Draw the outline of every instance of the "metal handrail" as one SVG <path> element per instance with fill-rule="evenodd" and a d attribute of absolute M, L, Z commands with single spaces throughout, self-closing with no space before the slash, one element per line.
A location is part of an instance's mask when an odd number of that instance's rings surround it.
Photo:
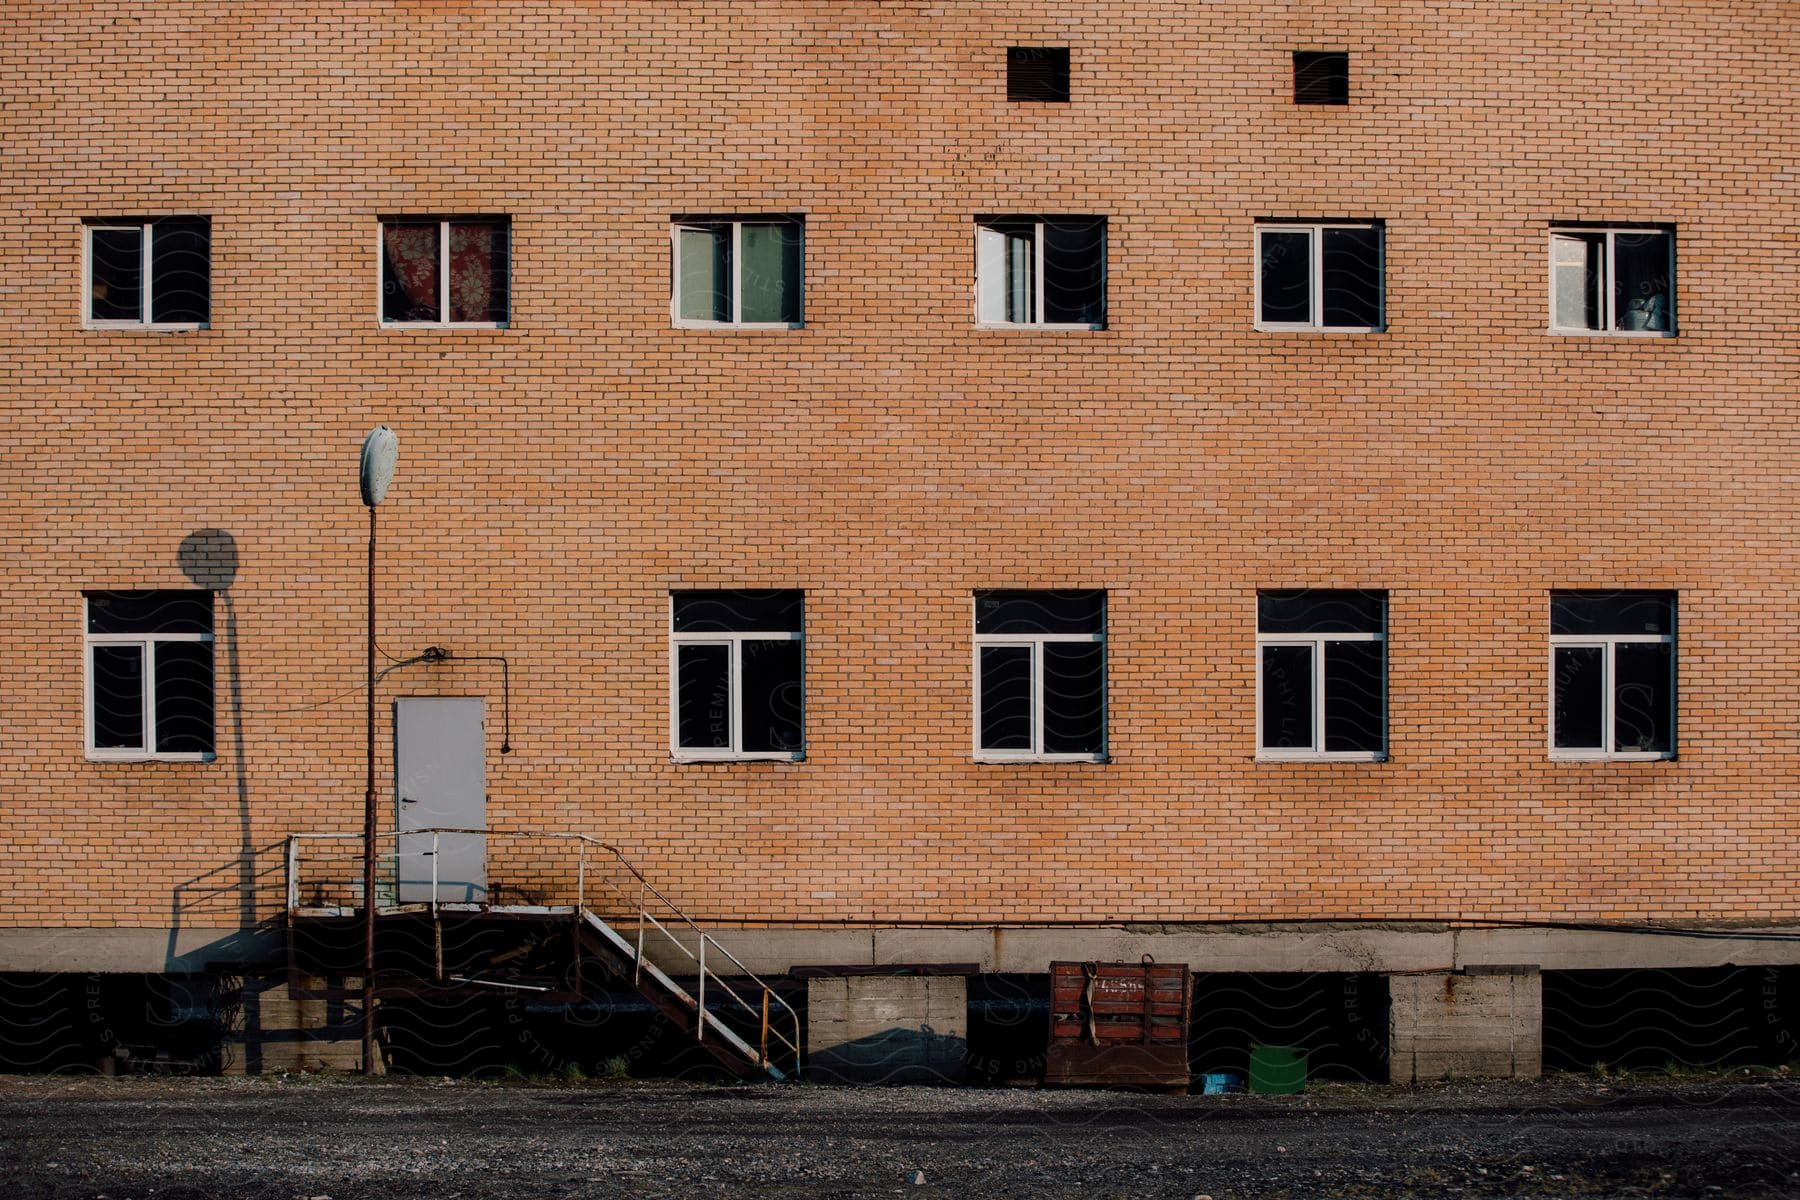
<path fill-rule="evenodd" d="M 704 1007 L 708 980 L 748 1013 L 760 1015 L 759 1065 L 768 1066 L 768 1041 L 771 1036 L 793 1053 L 797 1062 L 801 1056 L 801 1027 L 797 1011 L 712 935 L 654 886 L 617 846 L 586 834 L 549 830 L 443 827 L 412 830 L 389 830 L 381 836 L 393 839 L 396 849 L 377 858 L 397 862 L 401 856 L 399 837 L 431 835 L 431 912 L 439 912 L 439 854 L 441 834 L 566 841 L 576 843 L 576 912 L 590 914 L 587 898 L 589 879 L 587 856 L 590 847 L 608 854 L 639 885 L 635 906 L 621 889 L 607 885 L 615 897 L 633 908 L 638 923 L 634 983 L 645 961 L 645 930 L 652 926 L 676 949 L 697 964 L 696 1037 L 703 1041 L 707 1021 L 723 1030 L 718 1018 Z M 287 838 L 287 901 L 289 913 L 299 911 L 301 843 L 308 840 L 361 841 L 362 833 L 290 833 Z M 753 1005 L 706 961 L 709 942 L 713 952 L 721 955 L 761 992 L 761 1006 Z M 684 943 L 651 909 L 650 899 L 656 900 L 664 916 L 696 937 L 697 952 Z M 792 1039 L 771 1019 L 770 1002 L 780 1008 L 785 1024 L 792 1023 Z M 374 903 L 374 897 L 364 897 L 364 903 Z"/>

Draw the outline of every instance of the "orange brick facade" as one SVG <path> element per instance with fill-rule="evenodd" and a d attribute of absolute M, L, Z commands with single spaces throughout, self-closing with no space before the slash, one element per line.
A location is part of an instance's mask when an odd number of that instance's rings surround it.
<path fill-rule="evenodd" d="M 285 834 L 361 827 L 364 518 L 354 480 L 359 438 L 378 421 L 399 431 L 401 472 L 382 511 L 381 644 L 401 657 L 432 643 L 512 661 L 512 755 L 499 755 L 499 669 L 474 663 L 408 668 L 382 685 L 383 778 L 393 695 L 486 696 L 491 822 L 607 837 L 701 917 L 803 924 L 1325 920 L 1780 921 L 1799 911 L 1800 442 L 1789 410 L 1800 371 L 1799 47 L 1787 4 L 1487 5 L 819 2 L 750 4 L 16 5 L 6 47 L 3 408 L 6 697 L 0 924 L 42 928 L 246 926 L 278 913 Z M 218 759 L 201 764 L 89 762 L 82 751 L 82 589 L 191 587 L 177 549 L 196 530 L 229 533 L 239 566 L 218 607 Z M 971 591 L 992 587 L 1106 588 L 1110 763 L 985 764 L 971 758 Z M 805 589 L 806 759 L 793 764 L 670 761 L 668 593 L 705 587 Z M 1367 765 L 1255 761 L 1255 591 L 1273 587 L 1372 587 L 1389 592 L 1389 761 Z M 1553 763 L 1546 752 L 1550 588 L 1665 588 L 1679 592 L 1679 757 L 1667 762 Z M 805 329 L 750 332 L 671 328 L 668 224 L 672 213 L 805 213 Z M 973 215 L 1082 212 L 1108 218 L 1108 329 L 1086 333 L 975 328 Z M 378 213 L 510 215 L 513 315 L 504 330 L 380 329 L 375 316 Z M 1370 217 L 1386 221 L 1386 331 L 1358 336 L 1256 332 L 1252 224 L 1259 217 Z M 1679 336 L 1651 340 L 1548 335 L 1546 230 L 1555 221 L 1656 222 L 1677 229 Z M 212 217 L 212 325 L 178 335 L 82 328 L 82 220 L 170 212 Z M 1072 103 L 1007 103 L 1007 46 L 1070 46 Z M 1312 47 L 1351 52 L 1349 107 L 1294 106 L 1289 52 Z"/>

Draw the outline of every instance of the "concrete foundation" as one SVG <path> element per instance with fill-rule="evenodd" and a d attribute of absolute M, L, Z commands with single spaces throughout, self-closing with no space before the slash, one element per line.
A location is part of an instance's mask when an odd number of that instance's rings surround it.
<path fill-rule="evenodd" d="M 967 1071 L 967 987 L 965 978 L 953 976 L 856 976 L 812 979 L 808 981 L 807 1078 L 820 1083 L 902 1083 L 962 1081 Z"/>
<path fill-rule="evenodd" d="M 1542 980 L 1536 968 L 1510 967 L 1467 973 L 1426 973 L 1390 976 L 1390 1081 L 1405 1085 L 1454 1078 L 1537 1077 L 1542 1070 Z"/>
<path fill-rule="evenodd" d="M 1698 931 L 1692 934 L 1537 928 L 1456 929 L 1439 923 L 1177 925 L 1173 924 L 1060 927 L 735 927 L 709 921 L 708 930 L 752 972 L 777 977 L 796 965 L 819 963 L 872 966 L 927 962 L 966 962 L 979 972 L 1044 973 L 1055 960 L 1138 962 L 1148 952 L 1159 962 L 1187 962 L 1195 971 L 1300 972 L 1450 972 L 1495 964 L 1534 963 L 1547 970 L 1800 965 L 1800 926 L 1770 926 Z M 226 966 L 276 967 L 284 958 L 279 929 L 0 929 L 0 971 L 33 972 L 65 971 L 207 973 Z M 691 968 L 692 959 L 671 948 L 652 947 L 652 958 L 677 974 Z"/>
<path fill-rule="evenodd" d="M 330 986 L 342 990 L 346 980 L 303 976 L 293 988 L 286 974 L 245 979 L 239 1030 L 226 1043 L 222 1074 L 253 1075 L 286 1072 L 361 1071 L 362 1010 L 360 1004 L 337 999 L 314 998 Z"/>

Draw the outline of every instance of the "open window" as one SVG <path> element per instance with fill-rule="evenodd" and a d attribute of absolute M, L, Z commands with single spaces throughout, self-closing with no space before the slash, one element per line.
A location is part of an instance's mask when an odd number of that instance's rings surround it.
<path fill-rule="evenodd" d="M 210 321 L 210 218 L 198 216 L 169 216 L 152 218 L 101 219 L 88 222 L 84 227 L 85 293 L 83 320 L 91 328 L 134 328 L 192 330 L 206 327 Z"/>
<path fill-rule="evenodd" d="M 1258 658 L 1258 757 L 1268 759 L 1333 759 L 1376 762 L 1386 757 L 1386 592 L 1362 590 L 1299 589 L 1262 591 L 1258 595 L 1257 636 Z"/>
<path fill-rule="evenodd" d="M 993 327 L 1026 326 L 1069 329 L 1104 329 L 1106 324 L 1107 220 L 1100 216 L 997 216 L 976 218 L 977 324 Z"/>
<path fill-rule="evenodd" d="M 172 589 L 168 591 L 93 591 L 86 594 L 86 753 L 92 759 L 206 761 L 214 755 L 213 592 Z"/>
<path fill-rule="evenodd" d="M 671 222 L 672 256 L 672 319 L 678 327 L 800 328 L 802 320 L 804 222 L 799 216 L 731 218 L 727 217 L 677 218 Z"/>
<path fill-rule="evenodd" d="M 1563 591 L 1550 594 L 1551 754 L 1554 759 L 1661 759 L 1675 756 L 1676 675 L 1675 643 L 1676 594 L 1656 591 Z"/>
<path fill-rule="evenodd" d="M 380 321 L 385 326 L 494 328 L 506 325 L 510 318 L 510 222 L 501 217 L 400 217 L 381 220 Z"/>
<path fill-rule="evenodd" d="M 1382 330 L 1384 321 L 1384 230 L 1379 222 L 1267 222 L 1257 225 L 1256 327 L 1261 330 L 1372 332 Z"/>
<path fill-rule="evenodd" d="M 1015 590 L 975 592 L 975 663 L 976 683 L 975 756 L 982 761 L 1040 760 L 1098 762 L 1106 758 L 1105 622 L 1106 592 L 1098 590 L 1066 591 Z"/>
<path fill-rule="evenodd" d="M 709 590 L 672 592 L 671 675 L 671 750 L 677 760 L 799 760 L 804 752 L 803 592 L 796 590 Z"/>
<path fill-rule="evenodd" d="M 1566 227 L 1550 231 L 1551 331 L 1559 333 L 1595 333 L 1671 336 L 1675 333 L 1675 252 L 1673 231 L 1665 228 L 1610 228 Z"/>

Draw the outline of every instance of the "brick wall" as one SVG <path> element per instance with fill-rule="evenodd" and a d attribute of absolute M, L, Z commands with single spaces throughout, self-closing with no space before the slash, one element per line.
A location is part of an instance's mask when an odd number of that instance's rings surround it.
<path fill-rule="evenodd" d="M 489 720 L 490 819 L 607 836 L 702 915 L 797 921 L 1463 917 L 1766 920 L 1795 913 L 1800 444 L 1790 421 L 1800 320 L 1795 173 L 1800 52 L 1788 5 L 639 3 L 596 5 L 15 5 L 6 44 L 0 359 L 0 646 L 8 663 L 0 744 L 0 923 L 22 926 L 230 924 L 276 911 L 284 834 L 360 827 L 363 518 L 353 476 L 360 435 L 378 421 L 400 432 L 403 465 L 382 514 L 382 644 L 399 657 L 433 643 L 513 662 L 513 755 Z M 186 535 L 227 531 L 240 564 L 219 611 L 219 759 L 209 764 L 96 764 L 82 757 L 82 588 L 190 586 L 175 557 Z M 970 761 L 970 590 L 1011 586 L 1109 589 L 1110 764 L 990 765 Z M 678 587 L 806 588 L 807 758 L 802 764 L 676 765 L 668 750 L 667 592 Z M 1351 765 L 1253 762 L 1256 588 L 1377 587 L 1390 592 L 1389 762 Z M 1546 759 L 1547 590 L 1643 586 L 1680 591 L 1680 759 L 1575 765 Z M 807 328 L 766 333 L 670 329 L 667 222 L 674 212 L 805 212 Z M 1086 212 L 1109 217 L 1110 328 L 1098 333 L 980 331 L 972 326 L 973 213 Z M 376 327 L 376 213 L 509 213 L 514 233 L 513 324 L 500 331 Z M 1253 331 L 1251 221 L 1259 216 L 1377 216 L 1387 221 L 1387 333 L 1326 336 Z M 1546 336 L 1546 226 L 1554 220 L 1670 221 L 1678 227 L 1680 336 L 1662 341 Z M 82 218 L 180 212 L 213 217 L 213 328 L 189 335 L 86 331 L 79 322 Z M 1071 105 L 1007 104 L 1003 54 L 1011 44 L 1073 47 Z M 1352 52 L 1349 108 L 1292 106 L 1288 52 L 1311 46 Z M 382 695 L 483 694 L 499 716 L 498 668 L 456 663 L 396 673 Z"/>

